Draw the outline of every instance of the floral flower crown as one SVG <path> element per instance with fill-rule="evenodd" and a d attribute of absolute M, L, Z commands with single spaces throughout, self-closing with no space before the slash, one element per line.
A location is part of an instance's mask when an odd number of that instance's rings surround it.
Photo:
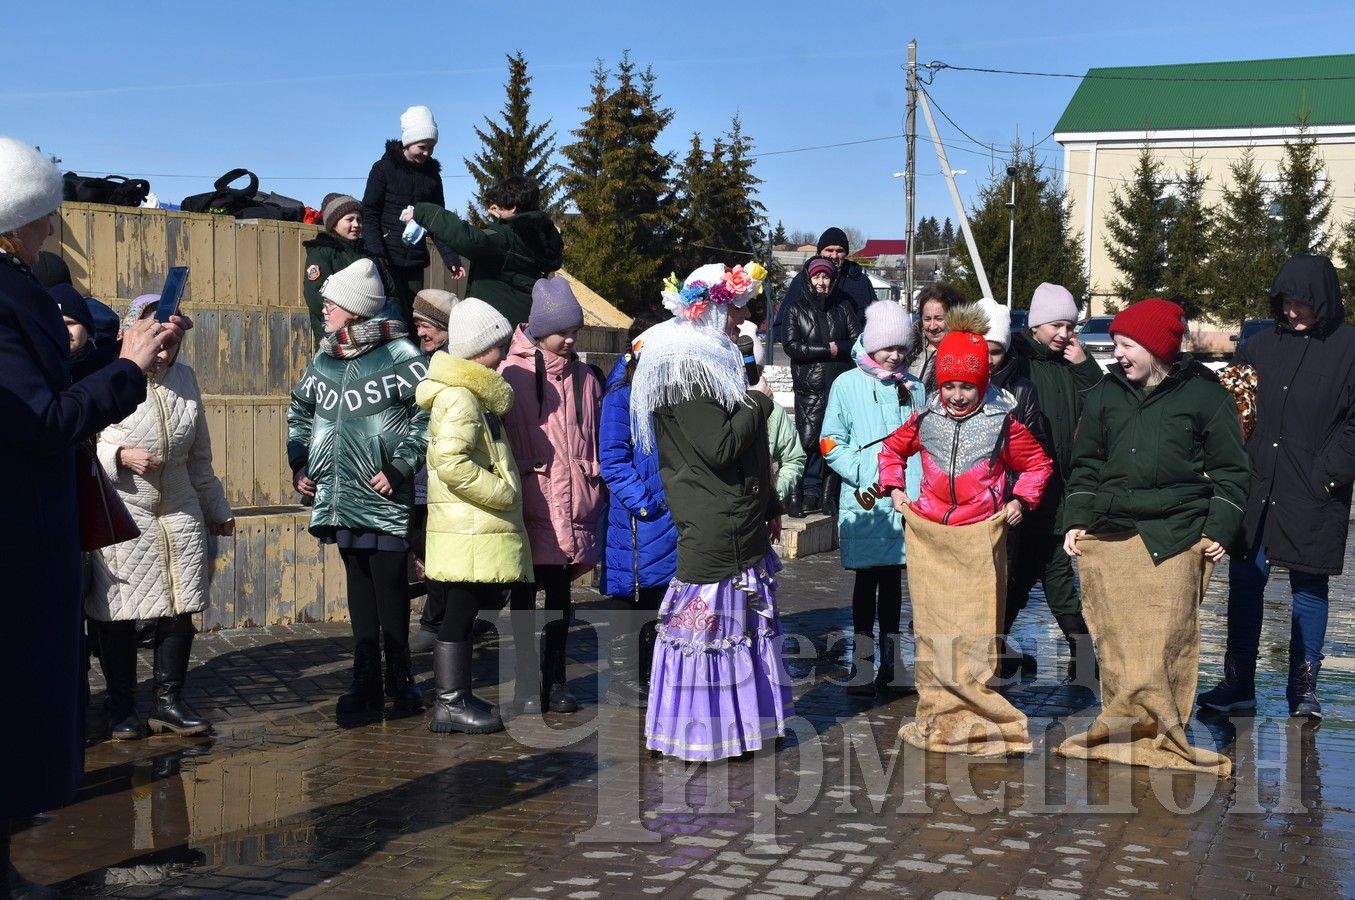
<path fill-rule="evenodd" d="M 693 323 L 699 319 L 713 306 L 740 305 L 760 293 L 767 274 L 766 268 L 756 262 L 750 262 L 747 267 L 740 265 L 729 268 L 720 263 L 707 264 L 693 271 L 680 286 L 674 273 L 664 281 L 662 294 L 664 305 L 677 316 Z"/>

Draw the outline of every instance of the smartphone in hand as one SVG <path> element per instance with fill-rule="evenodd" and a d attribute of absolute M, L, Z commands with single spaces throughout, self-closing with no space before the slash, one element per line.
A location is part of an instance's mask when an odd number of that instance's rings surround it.
<path fill-rule="evenodd" d="M 178 313 L 181 299 L 187 283 L 189 268 L 185 266 L 177 266 L 170 269 L 157 305 L 156 316 L 157 321 L 164 323 L 168 322 L 170 318 Z"/>

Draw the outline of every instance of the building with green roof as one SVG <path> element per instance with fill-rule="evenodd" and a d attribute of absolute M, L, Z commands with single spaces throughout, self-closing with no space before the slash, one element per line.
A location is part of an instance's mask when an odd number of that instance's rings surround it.
<path fill-rule="evenodd" d="M 1329 181 L 1337 188 L 1332 216 L 1345 219 L 1355 207 L 1355 54 L 1325 56 L 1089 69 L 1055 126 L 1054 138 L 1064 149 L 1063 172 L 1076 223 L 1082 232 L 1095 312 L 1109 299 L 1116 273 L 1104 247 L 1104 221 L 1112 192 L 1130 177 L 1141 149 L 1146 145 L 1163 164 L 1164 173 L 1182 173 L 1193 156 L 1209 178 L 1206 195 L 1217 202 L 1230 182 L 1229 164 L 1250 146 L 1265 179 L 1275 181 L 1284 141 L 1295 137 L 1301 119 L 1319 143 Z"/>

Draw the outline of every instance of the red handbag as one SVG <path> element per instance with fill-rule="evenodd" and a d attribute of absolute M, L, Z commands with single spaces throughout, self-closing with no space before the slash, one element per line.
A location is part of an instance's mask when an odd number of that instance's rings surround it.
<path fill-rule="evenodd" d="M 89 442 L 76 446 L 77 499 L 79 512 L 79 536 L 82 551 L 91 551 L 136 538 L 141 533 L 117 491 L 103 470 Z"/>

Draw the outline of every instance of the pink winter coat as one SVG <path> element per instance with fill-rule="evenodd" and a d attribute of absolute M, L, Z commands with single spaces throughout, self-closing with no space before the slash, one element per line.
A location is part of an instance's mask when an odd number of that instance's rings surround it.
<path fill-rule="evenodd" d="M 498 371 L 513 388 L 515 401 L 504 419 L 522 482 L 524 519 L 535 565 L 561 565 L 592 566 L 597 562 L 596 523 L 604 495 L 598 451 L 598 438 L 602 387 L 591 368 L 576 358 L 564 358 L 539 348 L 522 324 L 515 330 L 507 358 Z"/>

